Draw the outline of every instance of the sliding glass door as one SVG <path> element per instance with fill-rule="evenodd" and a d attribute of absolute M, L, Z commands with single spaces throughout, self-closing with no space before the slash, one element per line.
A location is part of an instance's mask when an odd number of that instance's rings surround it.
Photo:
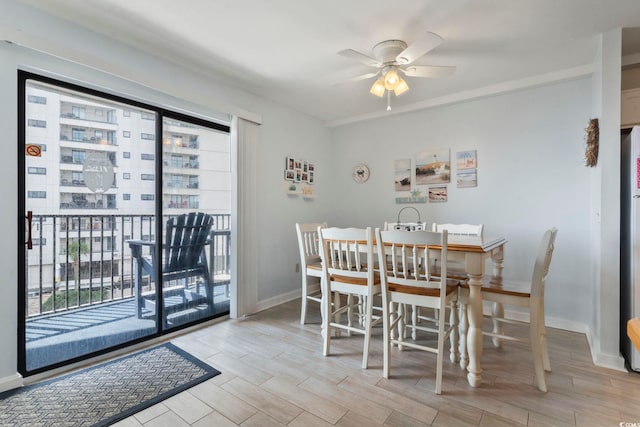
<path fill-rule="evenodd" d="M 229 312 L 229 225 L 230 203 L 229 130 L 227 126 L 167 112 L 152 106 L 21 72 L 19 81 L 21 133 L 20 138 L 20 210 L 25 219 L 17 225 L 25 237 L 19 246 L 24 254 L 20 270 L 20 373 L 28 375 L 156 336 L 173 329 L 225 314 Z M 196 230 L 198 219 L 204 225 Z"/>

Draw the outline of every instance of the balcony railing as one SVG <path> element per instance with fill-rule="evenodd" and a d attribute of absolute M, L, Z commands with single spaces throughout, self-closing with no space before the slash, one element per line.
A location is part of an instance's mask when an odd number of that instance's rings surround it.
<path fill-rule="evenodd" d="M 32 317 L 130 298 L 134 295 L 134 263 L 127 239 L 155 240 L 155 217 L 151 215 L 33 215 L 33 249 L 29 251 L 26 268 L 27 286 L 27 317 Z M 226 214 L 215 214 L 210 244 L 205 250 L 212 282 L 216 284 L 226 285 L 230 284 L 230 216 Z M 149 284 L 149 277 L 143 277 L 143 284 Z M 165 215 L 163 223 L 170 217 Z"/>

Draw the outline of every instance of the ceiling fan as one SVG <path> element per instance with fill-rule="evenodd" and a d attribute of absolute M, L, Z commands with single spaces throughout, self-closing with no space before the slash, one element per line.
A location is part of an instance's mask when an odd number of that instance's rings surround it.
<path fill-rule="evenodd" d="M 410 65 L 415 61 L 439 45 L 444 41 L 442 37 L 432 32 L 426 32 L 421 38 L 409 45 L 401 40 L 386 40 L 375 45 L 372 50 L 373 57 L 352 49 L 341 50 L 338 54 L 347 58 L 354 59 L 368 66 L 377 68 L 377 71 L 358 76 L 348 81 L 357 81 L 380 76 L 371 87 L 370 92 L 379 97 L 383 97 L 386 91 L 388 101 L 387 110 L 390 110 L 390 94 L 392 90 L 397 97 L 409 90 L 409 86 L 400 74 L 410 77 L 417 77 L 436 78 L 450 76 L 455 70 L 455 66 Z"/>

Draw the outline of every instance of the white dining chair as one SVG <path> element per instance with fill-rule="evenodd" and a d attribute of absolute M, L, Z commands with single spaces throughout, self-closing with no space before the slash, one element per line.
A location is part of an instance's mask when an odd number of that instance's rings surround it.
<path fill-rule="evenodd" d="M 380 295 L 380 275 L 375 270 L 374 246 L 372 228 L 361 229 L 357 228 L 340 228 L 330 227 L 319 229 L 323 277 L 321 283 L 322 291 L 323 355 L 328 356 L 330 352 L 332 330 L 346 330 L 348 334 L 355 333 L 364 335 L 364 340 L 362 368 L 368 367 L 372 327 L 381 321 L 382 317 L 373 313 L 374 296 Z M 331 296 L 335 294 L 346 296 L 347 305 L 341 305 L 337 302 L 331 304 Z M 353 313 L 362 318 L 362 322 L 352 322 Z M 341 320 L 341 316 L 344 312 L 348 315 L 346 325 Z M 362 311 L 358 310 L 357 306 L 361 300 L 364 307 Z"/>
<path fill-rule="evenodd" d="M 503 340 L 522 341 L 530 343 L 537 388 L 543 392 L 547 392 L 545 372 L 551 370 L 548 351 L 544 307 L 544 295 L 546 280 L 552 257 L 557 231 L 556 227 L 545 231 L 539 246 L 532 273 L 531 280 L 526 282 L 509 280 L 488 276 L 484 277 L 481 289 L 482 300 L 505 305 L 515 306 L 528 309 L 530 319 L 528 323 L 492 314 L 491 319 L 496 322 L 527 325 L 529 329 L 529 338 L 525 339 L 501 333 L 483 331 L 483 335 L 489 336 Z M 461 300 L 466 304 L 468 297 L 468 283 L 461 286 Z"/>
<path fill-rule="evenodd" d="M 484 224 L 464 224 L 442 223 L 432 223 L 432 231 L 437 232 L 441 232 L 446 229 L 449 236 L 454 236 L 458 235 L 467 236 L 475 236 L 482 237 Z M 468 281 L 468 276 L 465 268 L 464 261 L 451 261 L 450 259 L 447 271 L 448 277 L 463 282 Z M 466 310 L 466 306 L 460 305 L 460 336 L 466 336 L 466 329 L 468 322 Z M 466 356 L 466 340 L 460 340 L 461 346 L 461 353 Z M 419 322 L 422 317 L 418 310 L 414 315 L 414 321 Z M 434 274 L 438 275 L 440 270 L 438 261 L 436 258 Z M 436 309 L 434 316 L 437 318 L 438 314 Z"/>
<path fill-rule="evenodd" d="M 323 228 L 327 227 L 327 223 L 296 223 L 296 229 L 300 258 L 300 267 L 302 279 L 302 295 L 300 323 L 305 325 L 308 302 L 313 301 L 319 303 L 322 301 L 320 285 L 320 279 L 322 276 L 322 268 L 319 243 L 318 227 Z"/>
<path fill-rule="evenodd" d="M 436 353 L 436 393 L 440 395 L 442 388 L 443 363 L 445 340 L 450 339 L 450 357 L 455 363 L 458 359 L 457 290 L 459 281 L 447 282 L 447 230 L 440 233 L 425 231 L 382 231 L 376 228 L 376 240 L 378 257 L 381 270 L 380 276 L 382 287 L 383 311 L 383 377 L 389 379 L 391 360 L 391 344 L 397 344 L 400 351 L 406 347 Z M 409 305 L 424 308 L 438 309 L 442 315 L 450 307 L 450 322 L 441 319 L 430 326 L 425 323 L 416 325 L 407 321 L 405 307 Z M 437 346 L 431 346 L 426 343 L 406 339 L 408 329 L 437 334 Z M 431 275 L 433 251 L 428 249 L 428 245 L 441 245 L 438 256 L 442 261 L 442 274 L 438 277 Z M 397 329 L 397 338 L 394 338 L 392 332 Z"/>

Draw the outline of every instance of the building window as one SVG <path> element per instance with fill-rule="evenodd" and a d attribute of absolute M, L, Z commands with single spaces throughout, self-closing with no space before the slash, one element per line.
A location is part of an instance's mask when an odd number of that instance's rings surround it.
<path fill-rule="evenodd" d="M 145 180 L 152 181 L 155 179 L 154 176 L 154 174 L 141 174 L 141 180 Z"/>
<path fill-rule="evenodd" d="M 123 196 L 123 200 L 129 200 L 131 199 L 131 195 L 128 193 L 124 193 Z"/>
<path fill-rule="evenodd" d="M 131 176 L 130 173 L 123 173 L 123 179 L 128 180 L 132 177 Z"/>
<path fill-rule="evenodd" d="M 83 141 L 84 139 L 85 129 L 79 128 L 72 128 L 72 141 Z"/>
<path fill-rule="evenodd" d="M 84 107 L 78 107 L 74 106 L 73 108 L 72 106 L 72 113 L 74 117 L 74 118 L 81 119 L 85 119 L 86 115 L 86 111 Z"/>
<path fill-rule="evenodd" d="M 155 114 L 151 113 L 147 113 L 143 112 L 141 114 L 141 118 L 144 120 L 155 120 Z"/>
<path fill-rule="evenodd" d="M 126 110 L 124 110 L 123 113 L 123 117 L 130 117 L 131 113 L 130 111 Z"/>
<path fill-rule="evenodd" d="M 131 134 L 131 132 L 129 131 L 123 131 L 123 137 L 126 138 L 130 138 Z"/>
<path fill-rule="evenodd" d="M 44 120 L 42 120 L 28 119 L 28 126 L 33 127 L 47 128 L 46 127 L 46 121 Z"/>
<path fill-rule="evenodd" d="M 152 194 L 141 194 L 141 200 L 146 201 L 153 201 L 154 199 L 154 195 Z"/>
<path fill-rule="evenodd" d="M 28 102 L 40 104 L 47 104 L 47 100 L 46 97 L 31 95 L 29 95 L 28 98 Z"/>
<path fill-rule="evenodd" d="M 42 199 L 46 198 L 46 191 L 28 191 L 28 198 L 37 198 Z"/>
<path fill-rule="evenodd" d="M 130 152 L 123 152 L 123 158 L 129 159 L 131 154 Z"/>
<path fill-rule="evenodd" d="M 144 160 L 153 160 L 155 159 L 155 155 L 154 154 L 146 153 L 141 153 L 141 159 Z"/>
<path fill-rule="evenodd" d="M 142 133 L 141 134 L 141 139 L 146 140 L 155 140 L 155 138 L 154 134 Z"/>
<path fill-rule="evenodd" d="M 33 245 L 36 246 L 45 246 L 46 244 L 46 238 L 33 238 L 32 241 Z"/>
<path fill-rule="evenodd" d="M 86 152 L 82 151 L 80 151 L 72 150 L 72 162 L 75 164 L 84 164 L 84 163 L 86 156 Z"/>
<path fill-rule="evenodd" d="M 46 175 L 46 168 L 40 167 L 28 167 L 28 172 L 29 174 Z"/>

